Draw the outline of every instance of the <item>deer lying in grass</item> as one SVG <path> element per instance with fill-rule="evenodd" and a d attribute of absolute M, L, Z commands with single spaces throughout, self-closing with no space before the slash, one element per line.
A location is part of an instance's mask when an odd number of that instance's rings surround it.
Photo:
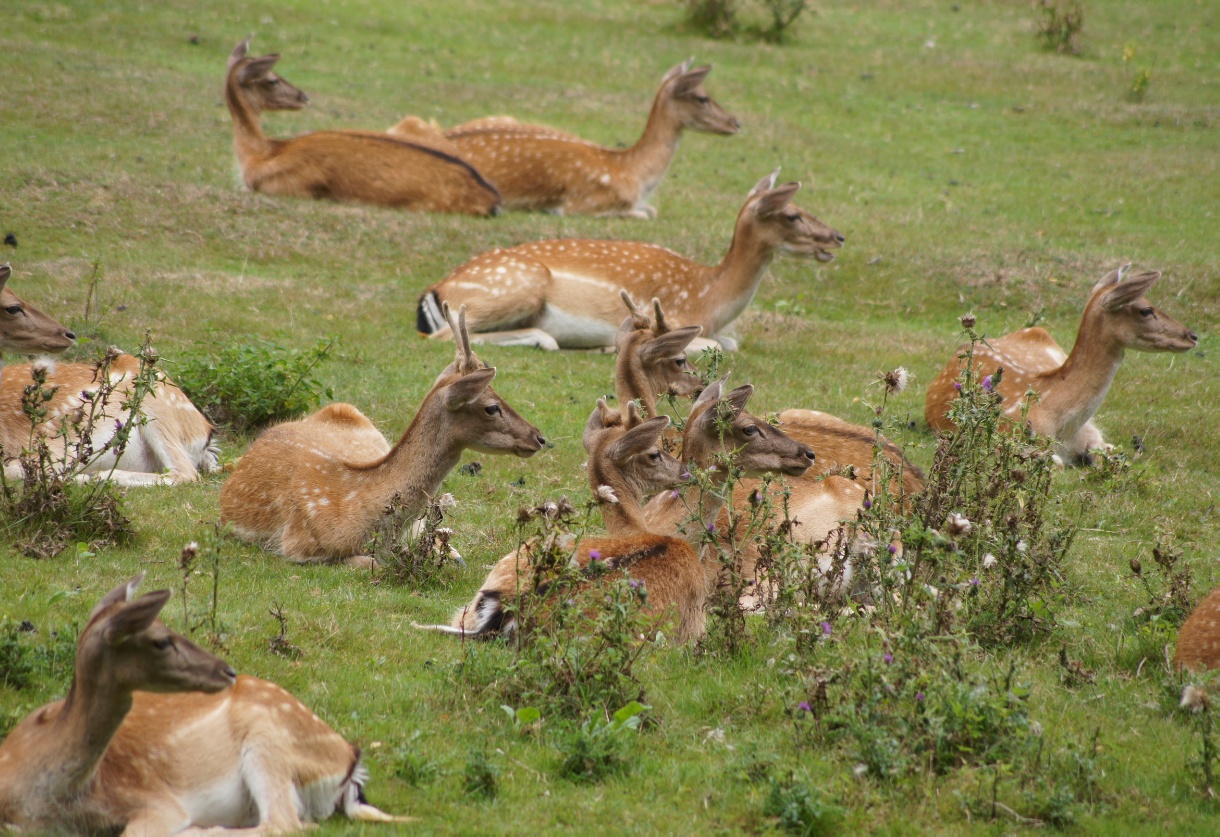
<path fill-rule="evenodd" d="M 471 326 L 477 341 L 508 345 L 528 345 L 548 349 L 613 347 L 622 315 L 620 292 L 625 290 L 636 299 L 657 298 L 675 321 L 703 327 L 703 334 L 732 351 L 737 343 L 722 333 L 749 305 L 773 256 L 778 252 L 829 262 L 835 257 L 830 251 L 843 245 L 844 237 L 791 202 L 800 185 L 794 182 L 775 188 L 773 174 L 756 184 L 739 213 L 730 249 L 718 266 L 704 266 L 657 245 L 637 242 L 581 239 L 539 241 L 484 253 L 467 262 L 424 293 L 417 308 L 417 329 L 423 334 L 446 339 L 451 336 L 439 314 L 441 302 L 469 305 Z"/>
<path fill-rule="evenodd" d="M 582 539 L 575 547 L 571 560 L 584 569 L 596 560 L 609 570 L 622 569 L 632 578 L 643 581 L 648 592 L 647 609 L 655 613 L 671 613 L 677 619 L 673 636 L 680 644 L 702 637 L 705 624 L 706 581 L 696 552 L 685 540 L 648 531 L 641 502 L 647 493 L 671 487 L 688 478 L 682 463 L 662 450 L 659 437 L 670 422 L 668 415 L 641 420 L 635 404 L 629 404 L 624 414 L 608 409 L 601 399 L 586 425 L 583 440 L 589 454 L 588 469 L 590 484 L 600 503 L 608 530 L 618 535 Z M 533 587 L 530 551 L 539 545 L 529 543 L 497 562 L 471 603 L 455 611 L 451 625 L 415 626 L 465 637 L 482 638 L 515 631 L 515 621 L 507 617 L 504 605 Z"/>
<path fill-rule="evenodd" d="M 218 826 L 257 829 L 258 833 L 297 831 L 309 821 L 325 818 L 340 808 L 348 818 L 387 822 L 397 820 L 364 802 L 361 788 L 368 776 L 358 751 L 277 684 L 238 675 L 228 664 L 168 629 L 157 617 L 172 594 L 168 589 L 133 597 L 143 574 L 107 594 L 96 606 L 79 638 L 73 681 L 67 697 L 36 710 L 17 725 L 0 746 L 0 823 L 36 831 L 159 835 Z"/>
<path fill-rule="evenodd" d="M 1027 328 L 976 346 L 973 364 L 985 387 L 995 386 L 1005 405 L 1005 416 L 1018 420 L 1030 390 L 1038 397 L 1029 407 L 1027 418 L 1034 431 L 1055 441 L 1055 453 L 1063 463 L 1089 462 L 1089 450 L 1108 448 L 1093 420 L 1122 361 L 1126 349 L 1149 352 L 1184 352 L 1196 346 L 1198 337 L 1186 327 L 1151 304 L 1144 295 L 1162 274 L 1147 271 L 1124 280 L 1129 264 L 1105 275 L 1092 289 L 1071 354 L 1067 354 L 1043 328 Z M 955 385 L 965 364 L 963 347 L 928 388 L 925 411 L 926 422 L 937 432 L 949 432 L 954 428 L 947 411 L 956 394 Z"/>
<path fill-rule="evenodd" d="M 1193 671 L 1204 669 L 1220 669 L 1220 588 L 1216 588 L 1197 605 L 1180 629 L 1174 659 L 1174 669 L 1179 670 L 1184 668 Z"/>
<path fill-rule="evenodd" d="M 299 110 L 308 103 L 308 96 L 272 71 L 280 55 L 248 57 L 249 37 L 236 46 L 229 59 L 224 96 L 233 120 L 236 152 L 246 187 L 270 195 L 355 201 L 410 210 L 457 213 L 484 216 L 498 212 L 501 200 L 498 191 L 467 161 L 433 147 L 374 131 L 318 131 L 282 141 L 265 137 L 259 120 L 262 111 Z"/>
<path fill-rule="evenodd" d="M 615 340 L 616 354 L 615 372 L 616 396 L 620 405 L 625 405 L 630 401 L 638 401 L 644 416 L 657 416 L 657 396 L 687 397 L 695 395 L 702 387 L 701 378 L 692 372 L 686 356 L 687 347 L 703 331 L 699 325 L 673 329 L 667 323 L 659 299 L 653 299 L 654 318 L 639 309 L 625 290 L 620 294 L 630 314 L 622 323 Z"/>
<path fill-rule="evenodd" d="M 26 354 L 46 353 L 57 354 L 66 350 L 76 343 L 75 333 L 20 298 L 6 287 L 12 272 L 10 264 L 0 264 L 0 354 L 7 352 Z"/>
<path fill-rule="evenodd" d="M 397 495 L 408 515 L 421 513 L 465 450 L 530 457 L 546 443 L 536 428 L 518 415 L 490 386 L 497 370 L 485 366 L 471 350 L 462 309 L 454 319 L 447 306 L 444 312 L 458 335 L 456 360 L 441 373 L 399 442 L 392 448 L 370 420 L 351 404 L 333 403 L 302 420 L 282 424 L 265 431 L 250 448 L 220 492 L 221 522 L 230 523 L 241 538 L 266 543 L 292 561 L 310 563 L 344 559 L 361 566 L 370 560 L 359 553 L 369 533 Z"/>
<path fill-rule="evenodd" d="M 20 479 L 23 471 L 20 457 L 38 435 L 46 441 L 53 462 L 65 468 L 71 459 L 83 452 L 84 475 L 95 475 L 124 486 L 146 486 L 175 484 L 197 480 L 200 472 L 210 473 L 218 469 L 219 449 L 213 439 L 214 428 L 174 383 L 154 369 L 142 369 L 141 360 L 113 349 L 98 364 L 60 363 L 18 364 L 5 367 L 0 383 L 0 442 L 6 479 Z M 23 408 L 23 392 L 32 384 L 39 367 L 46 372 L 45 389 L 54 393 L 42 406 L 48 415 L 36 428 Z M 137 416 L 125 405 L 142 378 L 156 377 L 152 390 L 142 397 Z M 106 448 L 121 426 L 131 431 L 123 450 Z M 88 439 L 79 438 L 80 431 L 88 434 Z"/>
<path fill-rule="evenodd" d="M 549 127 L 518 122 L 510 117 L 490 117 L 459 125 L 445 132 L 445 136 L 460 155 L 469 160 L 499 189 L 506 208 L 549 211 L 561 214 L 586 214 L 654 219 L 657 211 L 647 202 L 666 174 L 685 129 L 724 135 L 736 134 L 741 124 L 710 98 L 702 85 L 712 67 L 690 68 L 690 61 L 672 68 L 661 81 L 642 137 L 628 149 L 606 148 Z M 408 125 L 408 137 L 419 125 Z"/>

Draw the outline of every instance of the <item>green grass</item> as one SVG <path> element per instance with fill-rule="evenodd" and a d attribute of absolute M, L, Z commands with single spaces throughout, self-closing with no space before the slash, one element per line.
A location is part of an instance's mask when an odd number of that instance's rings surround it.
<path fill-rule="evenodd" d="M 1145 598 L 1126 578 L 1129 558 L 1146 557 L 1159 531 L 1174 531 L 1203 593 L 1216 581 L 1220 453 L 1214 329 L 1220 305 L 1217 223 L 1220 9 L 1196 0 L 1087 2 L 1081 58 L 1041 51 L 1032 33 L 1037 11 L 1028 3 L 821 3 L 786 47 L 702 40 L 683 31 L 677 3 L 595 2 L 279 3 L 15 2 L 5 4 L 0 91 L 0 231 L 17 234 L 14 289 L 85 334 L 132 349 L 149 328 L 172 374 L 175 355 L 228 334 L 258 334 L 298 348 L 335 333 L 343 344 L 318 377 L 396 438 L 453 350 L 414 335 L 417 293 L 472 255 L 496 246 L 567 235 L 649 240 L 709 262 L 723 255 L 744 193 L 773 167 L 805 184 L 797 201 L 846 235 L 847 245 L 832 265 L 778 259 L 741 328 L 733 381 L 756 384 L 755 412 L 804 405 L 862 422 L 876 372 L 904 364 L 917 384 L 890 405 L 918 423 L 904 443 L 926 465 L 932 440 L 922 425 L 922 389 L 950 355 L 966 310 L 993 336 L 1023 325 L 1036 310 L 1061 343 L 1070 346 L 1088 288 L 1120 261 L 1165 272 L 1152 300 L 1201 334 L 1199 350 L 1176 356 L 1129 355 L 1098 417 L 1109 440 L 1128 450 L 1134 433 L 1148 445 L 1131 478 L 1102 482 L 1076 471 L 1057 478 L 1081 529 L 1069 558 L 1073 598 L 1055 637 L 977 661 L 982 668 L 1016 658 L 1033 686 L 1030 713 L 1055 741 L 1086 740 L 1101 727 L 1104 802 L 1080 821 L 1098 833 L 1205 832 L 1217 816 L 1184 767 L 1197 743 L 1188 725 L 1161 709 L 1154 659 L 1137 675 L 1119 663 L 1124 621 Z M 280 682 L 366 751 L 372 770 L 369 799 L 388 810 L 420 817 L 419 832 L 624 831 L 679 833 L 775 829 L 763 812 L 770 786 L 743 778 L 759 759 L 789 769 L 847 809 L 846 828 L 887 833 L 1009 831 L 1014 821 L 967 818 L 961 799 L 978 795 L 985 770 L 883 784 L 854 778 L 846 751 L 794 751 L 766 630 L 742 659 L 695 658 L 686 650 L 660 649 L 642 673 L 658 723 L 629 746 L 630 768 L 597 786 L 576 785 L 557 777 L 561 756 L 545 719 L 540 734 L 519 736 L 491 696 L 465 687 L 460 644 L 410 630 L 410 621 L 439 621 L 476 589 L 489 563 L 508 551 L 515 508 L 562 494 L 586 497 L 579 433 L 596 396 L 612 391 L 609 356 L 488 348 L 479 353 L 500 370 L 496 388 L 556 444 L 528 462 L 484 457 L 481 477 L 451 476 L 458 544 L 470 565 L 449 588 L 420 591 L 372 586 L 365 575 L 338 567 L 299 567 L 235 542 L 224 542 L 219 615 L 235 668 Z M 329 127 L 385 128 L 410 112 L 448 124 L 500 111 L 609 143 L 634 141 L 662 72 L 690 55 L 716 65 L 707 88 L 745 127 L 737 138 L 688 136 L 656 198 L 657 222 L 510 214 L 486 221 L 262 197 L 239 189 L 229 119 L 220 99 L 225 57 L 251 31 L 255 52 L 282 52 L 281 73 L 312 96 L 311 109 L 264 120 L 273 136 Z M 146 568 L 148 589 L 178 585 L 177 551 L 218 516 L 219 475 L 192 486 L 128 494 L 138 537 L 131 547 L 34 563 L 0 542 L 0 619 L 31 620 L 42 634 L 79 624 L 105 589 Z M 0 687 L 0 719 L 64 694 L 70 672 L 54 671 L 23 692 Z M 499 774 L 499 797 L 484 803 L 463 795 L 463 771 L 472 750 L 483 750 Z M 1121 51 L 1130 42 L 1154 72 L 1145 101 L 1128 102 Z M 437 764 L 437 777 L 417 788 L 394 776 L 393 752 L 401 746 Z M 1055 654 L 1062 643 L 1098 673 L 1096 685 L 1061 688 Z M 299 661 L 271 655 L 272 602 L 282 602 Z M 93 261 L 101 262 L 100 317 L 81 321 Z M 189 606 L 203 614 L 206 578 L 194 579 Z M 249 438 L 223 438 L 225 459 L 240 455 Z M 491 646 L 479 662 L 506 664 L 508 651 Z M 167 608 L 170 624 L 182 628 L 178 597 Z M 336 819 L 324 831 L 357 830 Z"/>

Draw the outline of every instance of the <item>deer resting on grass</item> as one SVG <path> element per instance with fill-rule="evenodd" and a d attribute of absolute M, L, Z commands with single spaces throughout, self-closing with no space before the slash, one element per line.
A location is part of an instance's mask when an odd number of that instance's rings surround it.
<path fill-rule="evenodd" d="M 41 353 L 56 354 L 63 352 L 75 344 L 76 335 L 66 327 L 23 300 L 6 286 L 13 270 L 9 264 L 0 264 L 0 353 L 37 354 Z"/>
<path fill-rule="evenodd" d="M 1028 391 L 1038 396 L 1029 406 L 1027 419 L 1034 431 L 1055 441 L 1055 454 L 1065 465 L 1090 461 L 1090 450 L 1110 449 L 1092 420 L 1105 397 L 1127 349 L 1148 352 L 1186 352 L 1197 345 L 1197 335 L 1153 305 L 1144 296 L 1161 275 L 1159 271 L 1143 272 L 1125 279 L 1129 264 L 1105 275 L 1091 290 L 1071 353 L 1066 353 L 1048 332 L 1041 328 L 1027 328 L 975 346 L 973 361 L 977 375 L 991 377 L 1003 370 L 996 385 L 984 379 L 984 386 L 995 385 L 1003 401 L 1006 418 L 1019 420 Z M 959 347 L 958 356 L 947 364 L 928 389 L 924 416 L 932 429 L 947 434 L 954 426 L 948 416 L 949 406 L 956 396 L 955 384 L 963 372 L 965 347 Z"/>
<path fill-rule="evenodd" d="M 718 266 L 705 266 L 657 245 L 625 241 L 581 239 L 539 241 L 487 252 L 467 262 L 422 295 L 417 310 L 417 330 L 428 336 L 447 339 L 452 335 L 440 314 L 441 303 L 468 305 L 472 336 L 477 342 L 535 346 L 546 349 L 613 347 L 622 318 L 621 291 L 637 299 L 658 299 L 675 322 L 701 326 L 706 337 L 732 351 L 737 343 L 722 332 L 748 307 L 774 254 L 783 253 L 830 262 L 845 237 L 791 202 L 800 184 L 774 185 L 775 173 L 756 184 L 738 215 L 730 249 Z"/>
<path fill-rule="evenodd" d="M 362 787 L 368 776 L 358 751 L 279 685 L 237 673 L 223 661 L 166 627 L 157 617 L 172 593 L 166 589 L 134 598 L 143 574 L 109 592 L 95 607 L 78 641 L 73 681 L 67 697 L 36 710 L 17 725 L 0 746 L 0 824 L 36 832 L 119 833 L 152 837 L 214 827 L 246 828 L 258 833 L 294 832 L 339 810 L 352 819 L 382 822 L 398 821 L 363 800 Z"/>
<path fill-rule="evenodd" d="M 506 116 L 484 118 L 459 125 L 445 132 L 445 137 L 458 153 L 478 168 L 499 190 L 506 208 L 563 213 L 656 218 L 656 210 L 647 202 L 661 182 L 675 154 L 684 128 L 721 135 L 736 134 L 741 124 L 711 99 L 702 85 L 712 67 L 691 68 L 689 60 L 666 73 L 655 96 L 644 133 L 633 146 L 623 149 L 603 147 L 555 129 L 521 122 Z M 408 118 L 405 125 L 391 130 L 406 136 L 419 136 L 419 121 Z"/>
<path fill-rule="evenodd" d="M 344 560 L 357 565 L 368 565 L 370 558 L 359 554 L 370 531 L 398 495 L 408 514 L 421 514 L 447 474 L 459 461 L 463 450 L 530 457 L 547 441 L 490 387 L 497 370 L 485 366 L 471 350 L 462 309 L 455 319 L 446 307 L 445 313 L 458 335 L 456 359 L 441 373 L 399 442 L 391 447 L 372 422 L 351 404 L 333 403 L 304 419 L 272 427 L 257 438 L 221 490 L 221 521 L 231 524 L 240 538 L 263 543 L 294 562 L 311 563 Z"/>
<path fill-rule="evenodd" d="M 280 55 L 248 57 L 249 37 L 236 46 L 229 59 L 224 96 L 233 121 L 236 152 L 246 186 L 253 191 L 280 196 L 335 199 L 420 211 L 455 213 L 483 216 L 496 213 L 500 207 L 500 194 L 469 162 L 435 147 L 374 131 L 319 131 L 284 140 L 268 138 L 261 129 L 260 114 L 265 111 L 302 109 L 310 101 L 306 95 L 272 70 Z"/>

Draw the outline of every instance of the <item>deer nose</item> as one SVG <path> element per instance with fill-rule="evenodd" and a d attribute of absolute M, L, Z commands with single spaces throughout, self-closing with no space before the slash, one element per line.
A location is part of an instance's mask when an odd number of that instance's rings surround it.
<path fill-rule="evenodd" d="M 1193 332 L 1188 332 L 1188 339 L 1197 344 L 1198 340 L 1197 334 Z"/>
<path fill-rule="evenodd" d="M 812 448 L 805 447 L 803 453 L 804 456 L 812 463 L 816 460 L 815 453 Z"/>
<path fill-rule="evenodd" d="M 77 339 L 75 333 L 69 330 L 65 330 L 63 336 L 67 339 L 71 341 L 75 341 Z"/>
<path fill-rule="evenodd" d="M 835 237 L 838 243 L 841 245 L 845 242 L 845 237 L 841 234 L 836 233 Z"/>
<path fill-rule="evenodd" d="M 545 437 L 538 433 L 535 438 L 540 448 L 547 446 L 547 441 Z"/>

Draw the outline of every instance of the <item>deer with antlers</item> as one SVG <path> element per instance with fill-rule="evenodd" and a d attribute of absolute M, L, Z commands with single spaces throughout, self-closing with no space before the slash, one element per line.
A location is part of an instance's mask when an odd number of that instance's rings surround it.
<path fill-rule="evenodd" d="M 0 355 L 6 352 L 25 354 L 47 353 L 56 354 L 63 352 L 75 344 L 76 336 L 72 331 L 17 296 L 7 285 L 12 273 L 11 264 L 0 264 Z"/>
<path fill-rule="evenodd" d="M 260 834 L 296 831 L 339 810 L 352 819 L 385 822 L 399 821 L 363 801 L 362 787 L 368 776 L 358 751 L 279 685 L 237 674 L 229 665 L 168 628 L 157 618 L 172 593 L 166 589 L 135 598 L 142 574 L 112 590 L 97 603 L 78 641 L 73 681 L 67 697 L 36 710 L 17 725 L 0 746 L 0 823 L 35 831 L 159 835 L 213 827 L 247 828 Z"/>
<path fill-rule="evenodd" d="M 94 364 L 40 362 L 6 366 L 0 381 L 0 443 L 6 479 L 20 479 L 23 472 L 22 458 L 41 436 L 58 468 L 68 468 L 71 460 L 78 459 L 82 479 L 103 478 L 124 486 L 160 486 L 195 481 L 201 474 L 218 470 L 219 448 L 213 439 L 214 427 L 171 380 L 150 365 L 147 361 L 111 348 L 103 359 Z M 24 392 L 32 386 L 38 386 L 51 398 L 40 405 L 47 417 L 36 425 L 23 407 Z M 152 380 L 152 388 L 143 395 L 138 411 L 130 410 L 132 395 L 142 380 Z M 129 432 L 125 445 L 111 444 L 121 429 Z M 36 379 L 45 376 L 45 382 L 39 385 Z"/>
<path fill-rule="evenodd" d="M 666 73 L 655 96 L 643 135 L 629 148 L 606 148 L 547 126 L 522 123 L 506 115 L 481 119 L 453 127 L 443 134 L 456 151 L 471 162 L 499 189 L 506 208 L 549 211 L 560 214 L 584 214 L 654 219 L 657 211 L 647 202 L 666 174 L 685 129 L 723 135 L 736 134 L 741 124 L 708 96 L 703 84 L 712 67 L 692 68 L 689 60 Z M 410 118 L 391 132 L 408 137 L 419 137 L 420 123 Z"/>
<path fill-rule="evenodd" d="M 224 94 L 233 122 L 236 153 L 247 188 L 270 195 L 352 201 L 419 211 L 455 213 L 483 216 L 494 214 L 500 209 L 500 194 L 469 162 L 434 146 L 374 131 L 319 131 L 284 140 L 267 138 L 261 127 L 260 114 L 265 111 L 298 110 L 306 106 L 309 97 L 272 70 L 280 55 L 248 56 L 249 37 L 230 54 Z"/>
<path fill-rule="evenodd" d="M 610 410 L 602 398 L 588 420 L 582 439 L 589 454 L 588 471 L 590 484 L 600 504 L 610 537 L 585 538 L 573 546 L 571 561 L 587 570 L 594 561 L 607 570 L 621 570 L 647 587 L 647 610 L 658 615 L 666 614 L 674 619 L 674 638 L 679 644 L 695 640 L 704 633 L 707 586 L 697 552 L 684 540 L 648 530 L 641 505 L 646 494 L 674 486 L 689 477 L 681 463 L 663 450 L 659 439 L 671 420 L 665 415 L 642 420 L 636 404 L 629 404 L 624 411 Z M 500 633 L 511 634 L 517 625 L 506 613 L 505 604 L 533 588 L 532 552 L 549 544 L 529 543 L 497 562 L 472 601 L 456 611 L 450 625 L 419 625 L 415 627 L 471 638 L 486 638 Z"/>
<path fill-rule="evenodd" d="M 393 447 L 354 405 L 333 403 L 302 420 L 282 424 L 265 431 L 251 446 L 220 493 L 221 521 L 232 525 L 239 537 L 267 544 L 291 561 L 310 563 L 344 560 L 357 565 L 368 564 L 368 556 L 358 555 L 369 533 L 397 495 L 409 515 L 422 512 L 464 450 L 529 457 L 541 449 L 547 440 L 490 388 L 497 371 L 484 365 L 471 350 L 462 308 L 455 317 L 447 307 L 444 312 L 458 336 L 456 359 L 440 374 L 406 431 Z"/>
<path fill-rule="evenodd" d="M 1197 335 L 1153 305 L 1144 296 L 1161 275 L 1158 271 L 1142 272 L 1130 278 L 1124 278 L 1131 265 L 1125 265 L 1105 275 L 1090 292 L 1071 354 L 1065 352 L 1049 333 L 1041 328 L 1027 328 L 977 345 L 973 352 L 973 365 L 985 388 L 995 388 L 1004 403 L 1004 416 L 1017 421 L 1024 410 L 1032 430 L 1055 441 L 1055 455 L 1066 464 L 1090 461 L 1089 451 L 1108 447 L 1092 420 L 1105 397 L 1127 349 L 1148 352 L 1186 352 L 1197 345 Z M 968 347 L 959 347 L 958 357 L 948 363 L 929 388 L 925 408 L 926 423 L 934 430 L 945 434 L 955 428 L 948 414 L 968 353 Z M 1027 404 L 1027 394 L 1031 392 L 1037 397 Z"/>
<path fill-rule="evenodd" d="M 504 345 L 528 345 L 548 349 L 613 347 L 622 318 L 621 290 L 638 299 L 658 298 L 671 317 L 685 325 L 701 325 L 704 334 L 728 350 L 736 349 L 736 342 L 723 333 L 751 301 L 774 254 L 782 253 L 829 262 L 844 237 L 791 202 L 800 185 L 796 182 L 774 187 L 775 173 L 756 184 L 739 213 L 730 250 L 718 266 L 704 266 L 664 248 L 640 242 L 583 239 L 539 241 L 480 254 L 423 293 L 417 309 L 417 330 L 431 337 L 448 339 L 452 335 L 440 315 L 440 303 L 467 304 L 474 340 Z"/>

